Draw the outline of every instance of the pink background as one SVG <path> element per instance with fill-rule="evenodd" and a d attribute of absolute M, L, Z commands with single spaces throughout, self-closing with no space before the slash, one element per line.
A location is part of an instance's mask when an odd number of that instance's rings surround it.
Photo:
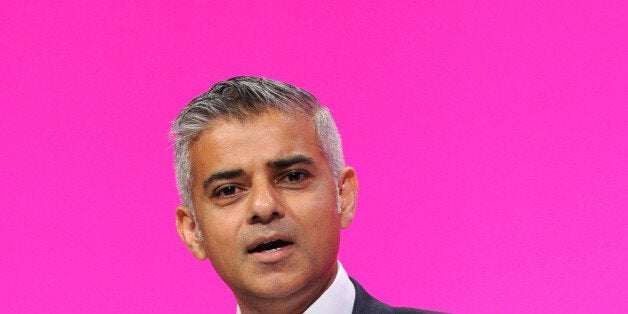
<path fill-rule="evenodd" d="M 348 272 L 376 296 L 387 303 L 462 313 L 525 313 L 625 312 L 627 305 L 628 92 L 626 6 L 617 2 L 510 3 L 468 2 L 447 4 L 410 1 L 392 1 L 329 3 L 294 1 L 279 5 L 267 1 L 163 4 L 119 4 L 68 2 L 13 1 L 0 8 L 1 173 L 0 306 L 1 312 L 189 312 L 234 313 L 236 302 L 207 262 L 196 261 L 179 240 L 174 227 L 174 210 L 178 202 L 167 135 L 170 123 L 187 102 L 214 82 L 238 75 L 259 75 L 289 82 L 313 92 L 332 110 L 342 134 L 348 163 L 357 169 L 361 185 L 356 221 L 343 235 L 340 258 Z"/>

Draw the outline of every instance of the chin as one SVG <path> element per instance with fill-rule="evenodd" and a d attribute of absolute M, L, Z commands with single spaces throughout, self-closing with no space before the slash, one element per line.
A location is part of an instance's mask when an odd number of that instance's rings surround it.
<path fill-rule="evenodd" d="M 276 274 L 274 276 L 270 276 L 267 278 L 259 278 L 248 285 L 247 294 L 252 295 L 256 297 L 268 299 L 278 299 L 288 297 L 304 288 L 308 281 L 306 278 L 296 275 Z"/>

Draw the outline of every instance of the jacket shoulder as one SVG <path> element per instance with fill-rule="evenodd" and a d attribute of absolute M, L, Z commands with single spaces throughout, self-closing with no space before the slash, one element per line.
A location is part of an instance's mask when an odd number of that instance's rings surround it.
<path fill-rule="evenodd" d="M 353 311 L 354 314 L 384 313 L 395 314 L 437 314 L 441 312 L 436 312 L 404 307 L 392 307 L 376 299 L 366 292 L 362 286 L 357 283 L 353 278 L 349 278 L 355 287 L 356 293 Z"/>

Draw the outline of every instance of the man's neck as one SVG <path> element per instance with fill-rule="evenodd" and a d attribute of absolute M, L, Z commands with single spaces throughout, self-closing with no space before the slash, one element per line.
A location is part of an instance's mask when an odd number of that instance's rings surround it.
<path fill-rule="evenodd" d="M 301 289 L 289 295 L 282 298 L 276 299 L 260 298 L 248 296 L 240 297 L 236 296 L 237 302 L 242 314 L 273 313 L 302 313 L 324 293 L 332 283 L 337 275 L 338 271 L 337 261 L 332 268 L 330 274 L 325 281 L 317 282 L 312 282 Z"/>

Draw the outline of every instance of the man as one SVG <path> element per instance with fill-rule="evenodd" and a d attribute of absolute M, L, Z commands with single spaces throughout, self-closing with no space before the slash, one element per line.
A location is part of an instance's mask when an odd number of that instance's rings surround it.
<path fill-rule="evenodd" d="M 287 84 L 258 77 L 237 77 L 216 84 L 207 92 L 194 99 L 179 115 L 173 125 L 177 184 L 183 203 L 176 208 L 177 231 L 191 252 L 200 260 L 209 259 L 218 274 L 234 292 L 238 305 L 237 312 L 245 313 L 414 313 L 418 310 L 390 307 L 369 296 L 360 285 L 349 277 L 337 259 L 341 229 L 349 226 L 354 216 L 358 185 L 354 169 L 345 166 L 338 131 L 328 110 L 320 105 L 315 97 L 303 90 Z"/>

